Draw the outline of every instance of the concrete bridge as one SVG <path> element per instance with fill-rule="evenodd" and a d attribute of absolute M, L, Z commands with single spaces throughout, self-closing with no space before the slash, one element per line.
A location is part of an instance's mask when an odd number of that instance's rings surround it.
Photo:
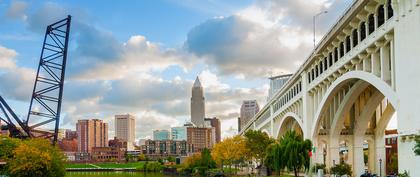
<path fill-rule="evenodd" d="M 306 61 L 290 79 L 247 125 L 242 129 L 241 134 L 250 129 L 255 129 L 264 131 L 274 138 L 278 138 L 286 131 L 292 129 L 302 134 L 304 138 L 311 139 L 317 149 L 311 163 L 324 163 L 329 167 L 342 161 L 352 165 L 354 174 L 358 176 L 364 172 L 365 166 L 363 148 L 368 144 L 368 159 L 367 168 L 372 172 L 379 174 L 380 166 L 384 176 L 386 160 L 384 132 L 392 116 L 396 114 L 398 122 L 398 164 L 400 173 L 407 169 L 411 176 L 420 176 L 420 157 L 413 154 L 414 136 L 420 135 L 420 0 L 356 0 L 342 16 L 322 40 Z M 347 150 L 346 156 L 340 155 L 340 151 L 345 146 Z"/>

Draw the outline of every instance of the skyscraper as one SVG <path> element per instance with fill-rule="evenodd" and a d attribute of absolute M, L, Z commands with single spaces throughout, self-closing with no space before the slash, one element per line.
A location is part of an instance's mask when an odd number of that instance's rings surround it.
<path fill-rule="evenodd" d="M 203 88 L 198 77 L 197 77 L 194 83 L 192 88 L 191 107 L 191 122 L 197 126 L 202 127 L 206 124 L 204 122 L 205 114 L 205 100 L 203 90 Z"/>
<path fill-rule="evenodd" d="M 135 118 L 133 115 L 127 114 L 123 114 L 125 115 L 115 115 L 115 137 L 121 140 L 127 141 L 127 149 L 130 150 L 134 150 L 135 134 Z"/>
<path fill-rule="evenodd" d="M 86 152 L 90 153 L 91 152 L 93 147 L 107 147 L 108 145 L 108 124 L 103 122 L 102 120 L 97 119 L 94 119 L 90 120 L 78 120 L 77 125 L 76 123 L 76 128 L 78 136 L 77 135 L 78 152 Z"/>
<path fill-rule="evenodd" d="M 241 129 L 245 127 L 249 120 L 253 118 L 255 114 L 257 114 L 259 110 L 259 106 L 256 100 L 244 100 L 241 107 L 240 114 L 240 126 L 239 126 Z"/>

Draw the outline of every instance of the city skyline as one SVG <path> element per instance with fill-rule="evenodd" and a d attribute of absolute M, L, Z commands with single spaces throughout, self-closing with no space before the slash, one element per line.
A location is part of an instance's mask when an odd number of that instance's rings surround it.
<path fill-rule="evenodd" d="M 109 4 L 104 2 L 100 9 L 90 2 L 67 2 L 61 1 L 37 3 L 24 1 L 0 1 L 0 21 L 4 24 L 0 29 L 0 78 L 4 84 L 0 85 L 0 94 L 8 100 L 20 117 L 25 117 L 39 54 L 41 38 L 45 25 L 68 14 L 72 15 L 74 20 L 71 35 L 68 71 L 64 92 L 61 128 L 69 128 L 75 130 L 76 120 L 96 118 L 101 119 L 108 123 L 110 128 L 109 137 L 114 137 L 114 115 L 127 113 L 131 113 L 137 117 L 136 126 L 137 139 L 150 137 L 153 129 L 168 129 L 172 126 L 180 126 L 190 117 L 189 108 L 190 89 L 196 76 L 199 76 L 205 91 L 207 116 L 221 118 L 222 137 L 230 136 L 236 132 L 236 125 L 242 100 L 255 99 L 263 106 L 268 92 L 268 77 L 283 72 L 293 72 L 302 62 L 312 49 L 311 32 L 311 13 L 323 9 L 328 9 L 329 13 L 322 17 L 327 22 L 320 21 L 317 38 L 319 39 L 351 1 L 312 1 L 307 4 L 285 5 L 295 1 L 286 1 L 279 3 L 267 4 L 249 1 L 225 3 L 221 1 L 206 1 L 202 3 L 185 4 L 180 2 L 166 1 Z M 171 14 L 154 14 L 146 9 L 151 8 L 171 9 Z M 311 12 L 291 13 L 301 8 L 311 9 Z M 284 14 L 275 14 L 274 9 L 284 10 Z M 229 36 L 233 43 L 224 40 L 223 36 Z M 110 14 L 104 13 L 111 8 L 115 10 Z M 238 27 L 243 30 L 230 32 Z M 162 30 L 171 27 L 172 31 Z M 277 40 L 264 41 L 272 38 Z M 238 58 L 244 59 L 238 63 Z M 179 24 L 168 23 L 175 21 Z M 52 10 L 46 15 L 47 10 Z"/>

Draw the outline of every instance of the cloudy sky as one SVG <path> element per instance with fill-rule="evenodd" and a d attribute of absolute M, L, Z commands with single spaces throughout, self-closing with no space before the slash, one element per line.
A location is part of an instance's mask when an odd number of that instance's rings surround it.
<path fill-rule="evenodd" d="M 130 113 L 136 115 L 136 138 L 150 138 L 153 129 L 168 129 L 172 126 L 178 126 L 190 119 L 189 103 L 192 84 L 196 76 L 200 78 L 205 90 L 207 117 L 219 117 L 222 121 L 223 137 L 233 135 L 237 130 L 237 119 L 242 99 L 256 99 L 261 106 L 265 104 L 268 88 L 268 76 L 294 72 L 309 54 L 312 49 L 312 16 L 327 9 L 329 13 L 317 18 L 317 39 L 321 38 L 353 0 L 235 0 L 231 1 L 217 0 L 198 0 L 114 1 L 17 1 L 0 0 L 0 95 L 6 99 L 20 117 L 26 116 L 46 25 L 63 18 L 68 14 L 72 15 L 72 21 L 69 52 L 63 103 L 61 127 L 74 129 L 78 119 L 97 118 L 102 119 L 110 125 L 110 138 L 114 135 L 113 115 L 117 114 Z"/>

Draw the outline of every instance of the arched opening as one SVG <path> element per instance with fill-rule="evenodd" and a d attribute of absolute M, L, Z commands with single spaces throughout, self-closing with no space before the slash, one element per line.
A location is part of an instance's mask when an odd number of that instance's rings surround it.
<path fill-rule="evenodd" d="M 339 57 L 338 56 L 338 52 L 339 52 L 338 48 L 335 48 L 334 53 L 334 62 L 337 62 Z"/>
<path fill-rule="evenodd" d="M 375 21 L 374 14 L 370 14 L 368 17 L 368 30 L 369 34 L 373 33 L 375 29 Z"/>
<path fill-rule="evenodd" d="M 360 26 L 360 37 L 361 37 L 360 41 L 363 41 L 366 37 L 366 26 L 365 22 L 362 22 Z"/>
<path fill-rule="evenodd" d="M 312 131 L 314 140 L 329 139 L 327 154 L 329 154 L 330 165 L 342 162 L 348 163 L 352 166 L 353 174 L 360 176 L 366 169 L 373 174 L 389 175 L 394 173 L 396 164 L 398 164 L 396 152 L 396 145 L 392 146 L 392 140 L 387 138 L 399 136 L 397 135 L 391 135 L 387 127 L 392 124 L 391 117 L 396 113 L 392 104 L 396 104 L 396 98 L 395 94 L 387 84 L 379 79 L 359 77 L 350 77 L 359 71 L 352 71 L 345 74 L 336 80 L 325 93 L 326 97 L 322 99 L 315 116 L 314 127 Z M 321 148 L 319 144 L 316 148 Z M 395 138 L 394 142 L 397 142 Z"/>
<path fill-rule="evenodd" d="M 358 44 L 358 33 L 357 29 L 354 29 L 352 33 L 353 43 L 353 47 L 357 46 Z"/>
<path fill-rule="evenodd" d="M 281 138 L 286 132 L 291 130 L 295 131 L 298 135 L 303 137 L 303 131 L 301 127 L 301 122 L 299 122 L 300 119 L 293 113 L 289 113 L 284 117 L 280 123 L 280 127 L 278 131 L 277 138 Z"/>
<path fill-rule="evenodd" d="M 351 49 L 351 43 L 350 36 L 347 36 L 345 40 L 346 42 L 346 52 L 349 52 Z"/>
<path fill-rule="evenodd" d="M 379 27 L 384 24 L 385 20 L 385 14 L 384 5 L 380 5 L 378 8 L 377 12 L 378 16 L 378 27 Z"/>
<path fill-rule="evenodd" d="M 387 0 L 387 12 L 388 18 L 389 20 L 392 16 L 393 18 L 394 12 L 392 6 L 392 1 L 391 0 Z"/>

